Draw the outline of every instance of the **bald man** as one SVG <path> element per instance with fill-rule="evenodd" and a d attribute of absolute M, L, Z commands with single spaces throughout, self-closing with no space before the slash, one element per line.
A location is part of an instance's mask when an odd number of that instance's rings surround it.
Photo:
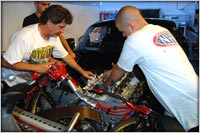
<path fill-rule="evenodd" d="M 198 126 L 198 77 L 184 52 L 172 34 L 166 29 L 157 25 L 148 24 L 145 20 L 140 13 L 138 9 L 132 6 L 126 6 L 121 8 L 116 17 L 115 24 L 118 29 L 123 35 L 127 37 L 124 44 L 122 51 L 118 60 L 117 64 L 115 64 L 111 70 L 104 72 L 104 86 L 108 88 L 115 82 L 121 78 L 125 72 L 132 72 L 134 65 L 138 64 L 145 76 L 149 87 L 152 92 L 165 109 L 167 114 L 176 118 L 184 128 L 186 132 L 187 131 L 194 127 Z"/>

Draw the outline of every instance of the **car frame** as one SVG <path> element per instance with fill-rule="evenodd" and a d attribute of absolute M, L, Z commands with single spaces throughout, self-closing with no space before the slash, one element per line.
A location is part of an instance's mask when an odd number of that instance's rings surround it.
<path fill-rule="evenodd" d="M 105 70 L 112 68 L 112 64 L 117 62 L 124 44 L 126 37 L 123 37 L 122 33 L 118 31 L 115 25 L 114 20 L 115 19 L 110 19 L 112 20 L 106 20 L 97 22 L 88 27 L 88 28 L 81 38 L 76 47 L 75 46 L 75 51 L 77 56 L 79 60 L 78 61 L 79 65 L 88 70 L 92 70 L 97 73 L 101 73 Z M 168 29 L 175 37 L 187 55 L 188 53 L 188 46 L 186 38 L 184 36 L 177 26 L 177 25 L 173 20 L 157 18 L 145 18 L 148 23 L 152 24 L 159 25 Z M 103 39 L 101 38 L 100 40 L 101 32 L 101 28 L 98 27 L 108 27 L 107 35 L 105 35 Z M 92 40 L 96 37 L 98 41 L 97 40 L 96 44 L 90 41 L 91 40 L 91 36 L 93 37 Z M 96 33 L 91 33 L 94 32 Z"/>

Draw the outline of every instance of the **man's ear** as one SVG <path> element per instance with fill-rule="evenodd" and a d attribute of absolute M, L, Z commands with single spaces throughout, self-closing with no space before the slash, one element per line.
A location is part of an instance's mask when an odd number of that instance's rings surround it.
<path fill-rule="evenodd" d="M 132 33 L 135 32 L 135 25 L 132 23 L 128 23 L 128 27 L 129 29 Z"/>
<path fill-rule="evenodd" d="M 47 22 L 47 26 L 51 26 L 53 24 L 49 19 Z"/>

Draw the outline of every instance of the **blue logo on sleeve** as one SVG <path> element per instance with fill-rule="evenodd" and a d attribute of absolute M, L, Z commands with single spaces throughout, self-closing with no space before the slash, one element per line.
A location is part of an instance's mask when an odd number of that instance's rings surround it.
<path fill-rule="evenodd" d="M 169 32 L 165 31 L 167 32 L 162 32 L 155 35 L 153 39 L 153 41 L 156 46 L 160 46 L 163 47 L 177 45 L 177 42 L 173 35 Z"/>

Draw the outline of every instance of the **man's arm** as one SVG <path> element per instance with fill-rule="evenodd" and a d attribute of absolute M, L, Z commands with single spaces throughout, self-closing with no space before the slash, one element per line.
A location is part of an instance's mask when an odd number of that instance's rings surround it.
<path fill-rule="evenodd" d="M 8 68 L 13 70 L 22 71 L 30 71 L 42 73 L 46 73 L 48 70 L 51 64 L 53 64 L 53 62 L 50 62 L 38 64 L 33 64 L 24 62 L 20 62 L 13 64 L 8 63 L 2 56 L 1 62 L 3 67 Z"/>
<path fill-rule="evenodd" d="M 76 57 L 75 53 L 72 51 L 69 45 L 64 36 L 64 35 L 61 34 L 59 37 L 63 45 L 67 50 L 71 56 L 71 57 L 75 59 Z"/>

